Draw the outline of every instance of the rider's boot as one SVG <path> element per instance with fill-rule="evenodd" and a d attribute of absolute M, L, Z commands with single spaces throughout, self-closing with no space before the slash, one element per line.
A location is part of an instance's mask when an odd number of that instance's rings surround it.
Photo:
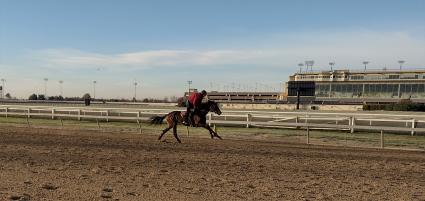
<path fill-rule="evenodd" d="M 181 123 L 186 126 L 190 126 L 189 119 L 189 115 L 191 114 L 186 114 L 185 117 L 184 121 Z"/>

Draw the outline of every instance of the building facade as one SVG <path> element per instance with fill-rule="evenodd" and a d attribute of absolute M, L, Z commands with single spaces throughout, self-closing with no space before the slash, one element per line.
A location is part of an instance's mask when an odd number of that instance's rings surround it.
<path fill-rule="evenodd" d="M 277 92 L 223 92 L 212 91 L 208 92 L 208 99 L 220 102 L 235 103 L 275 103 L 281 100 L 281 94 Z"/>
<path fill-rule="evenodd" d="M 363 71 L 337 70 L 333 71 L 311 72 L 297 73 L 289 77 L 290 81 L 315 81 L 315 101 L 339 101 L 343 100 L 347 101 L 356 102 L 362 101 L 391 102 L 399 101 L 401 99 L 410 99 L 416 102 L 425 102 L 425 70 L 383 70 L 379 71 L 375 70 Z"/>

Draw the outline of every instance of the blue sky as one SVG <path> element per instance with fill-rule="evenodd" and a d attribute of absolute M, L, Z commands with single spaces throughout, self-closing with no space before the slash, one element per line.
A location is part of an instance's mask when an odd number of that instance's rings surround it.
<path fill-rule="evenodd" d="M 0 0 L 0 77 L 7 79 L 6 90 L 14 96 L 26 98 L 32 93 L 44 93 L 43 78 L 48 78 L 48 95 L 59 94 L 59 80 L 64 80 L 64 96 L 79 96 L 86 92 L 92 93 L 92 81 L 97 80 L 96 97 L 115 98 L 129 98 L 133 95 L 132 82 L 139 81 L 138 98 L 151 97 L 180 96 L 185 89 L 187 80 L 193 80 L 193 86 L 200 89 L 237 89 L 279 90 L 279 84 L 287 80 L 288 76 L 296 71 L 298 63 L 311 59 L 315 61 L 315 69 L 327 70 L 329 61 L 335 61 L 337 69 L 360 69 L 364 60 L 370 61 L 370 68 L 397 68 L 397 60 L 406 60 L 406 68 L 425 68 L 425 0 L 393 1 L 389 0 L 351 1 L 315 1 L 311 0 L 299 1 L 244 1 L 240 0 L 214 1 L 131 1 L 127 0 L 119 1 L 47 1 Z"/>

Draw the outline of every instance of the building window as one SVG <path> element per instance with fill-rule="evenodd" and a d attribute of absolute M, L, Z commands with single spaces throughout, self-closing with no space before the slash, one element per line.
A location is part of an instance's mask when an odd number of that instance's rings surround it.
<path fill-rule="evenodd" d="M 389 79 L 398 79 L 401 77 L 398 75 L 389 75 Z"/>
<path fill-rule="evenodd" d="M 358 75 L 354 75 L 349 77 L 353 80 L 363 80 L 364 78 L 364 76 Z"/>

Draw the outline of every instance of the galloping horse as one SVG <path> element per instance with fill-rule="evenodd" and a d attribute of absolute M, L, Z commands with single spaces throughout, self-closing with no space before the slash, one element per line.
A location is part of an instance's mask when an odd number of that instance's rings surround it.
<path fill-rule="evenodd" d="M 201 103 L 198 109 L 198 112 L 192 115 L 194 119 L 190 122 L 192 127 L 202 127 L 207 129 L 211 136 L 211 140 L 215 137 L 222 139 L 216 132 L 212 130 L 210 126 L 206 122 L 206 116 L 209 112 L 213 112 L 219 115 L 222 113 L 218 106 L 216 102 L 210 100 L 205 103 Z M 161 124 L 165 118 L 169 128 L 164 129 L 160 136 L 159 136 L 158 140 L 160 140 L 166 132 L 173 128 L 173 132 L 174 136 L 179 143 L 181 142 L 177 134 L 177 125 L 183 123 L 185 112 L 177 111 L 173 111 L 164 116 L 155 116 L 151 117 L 151 124 Z"/>

